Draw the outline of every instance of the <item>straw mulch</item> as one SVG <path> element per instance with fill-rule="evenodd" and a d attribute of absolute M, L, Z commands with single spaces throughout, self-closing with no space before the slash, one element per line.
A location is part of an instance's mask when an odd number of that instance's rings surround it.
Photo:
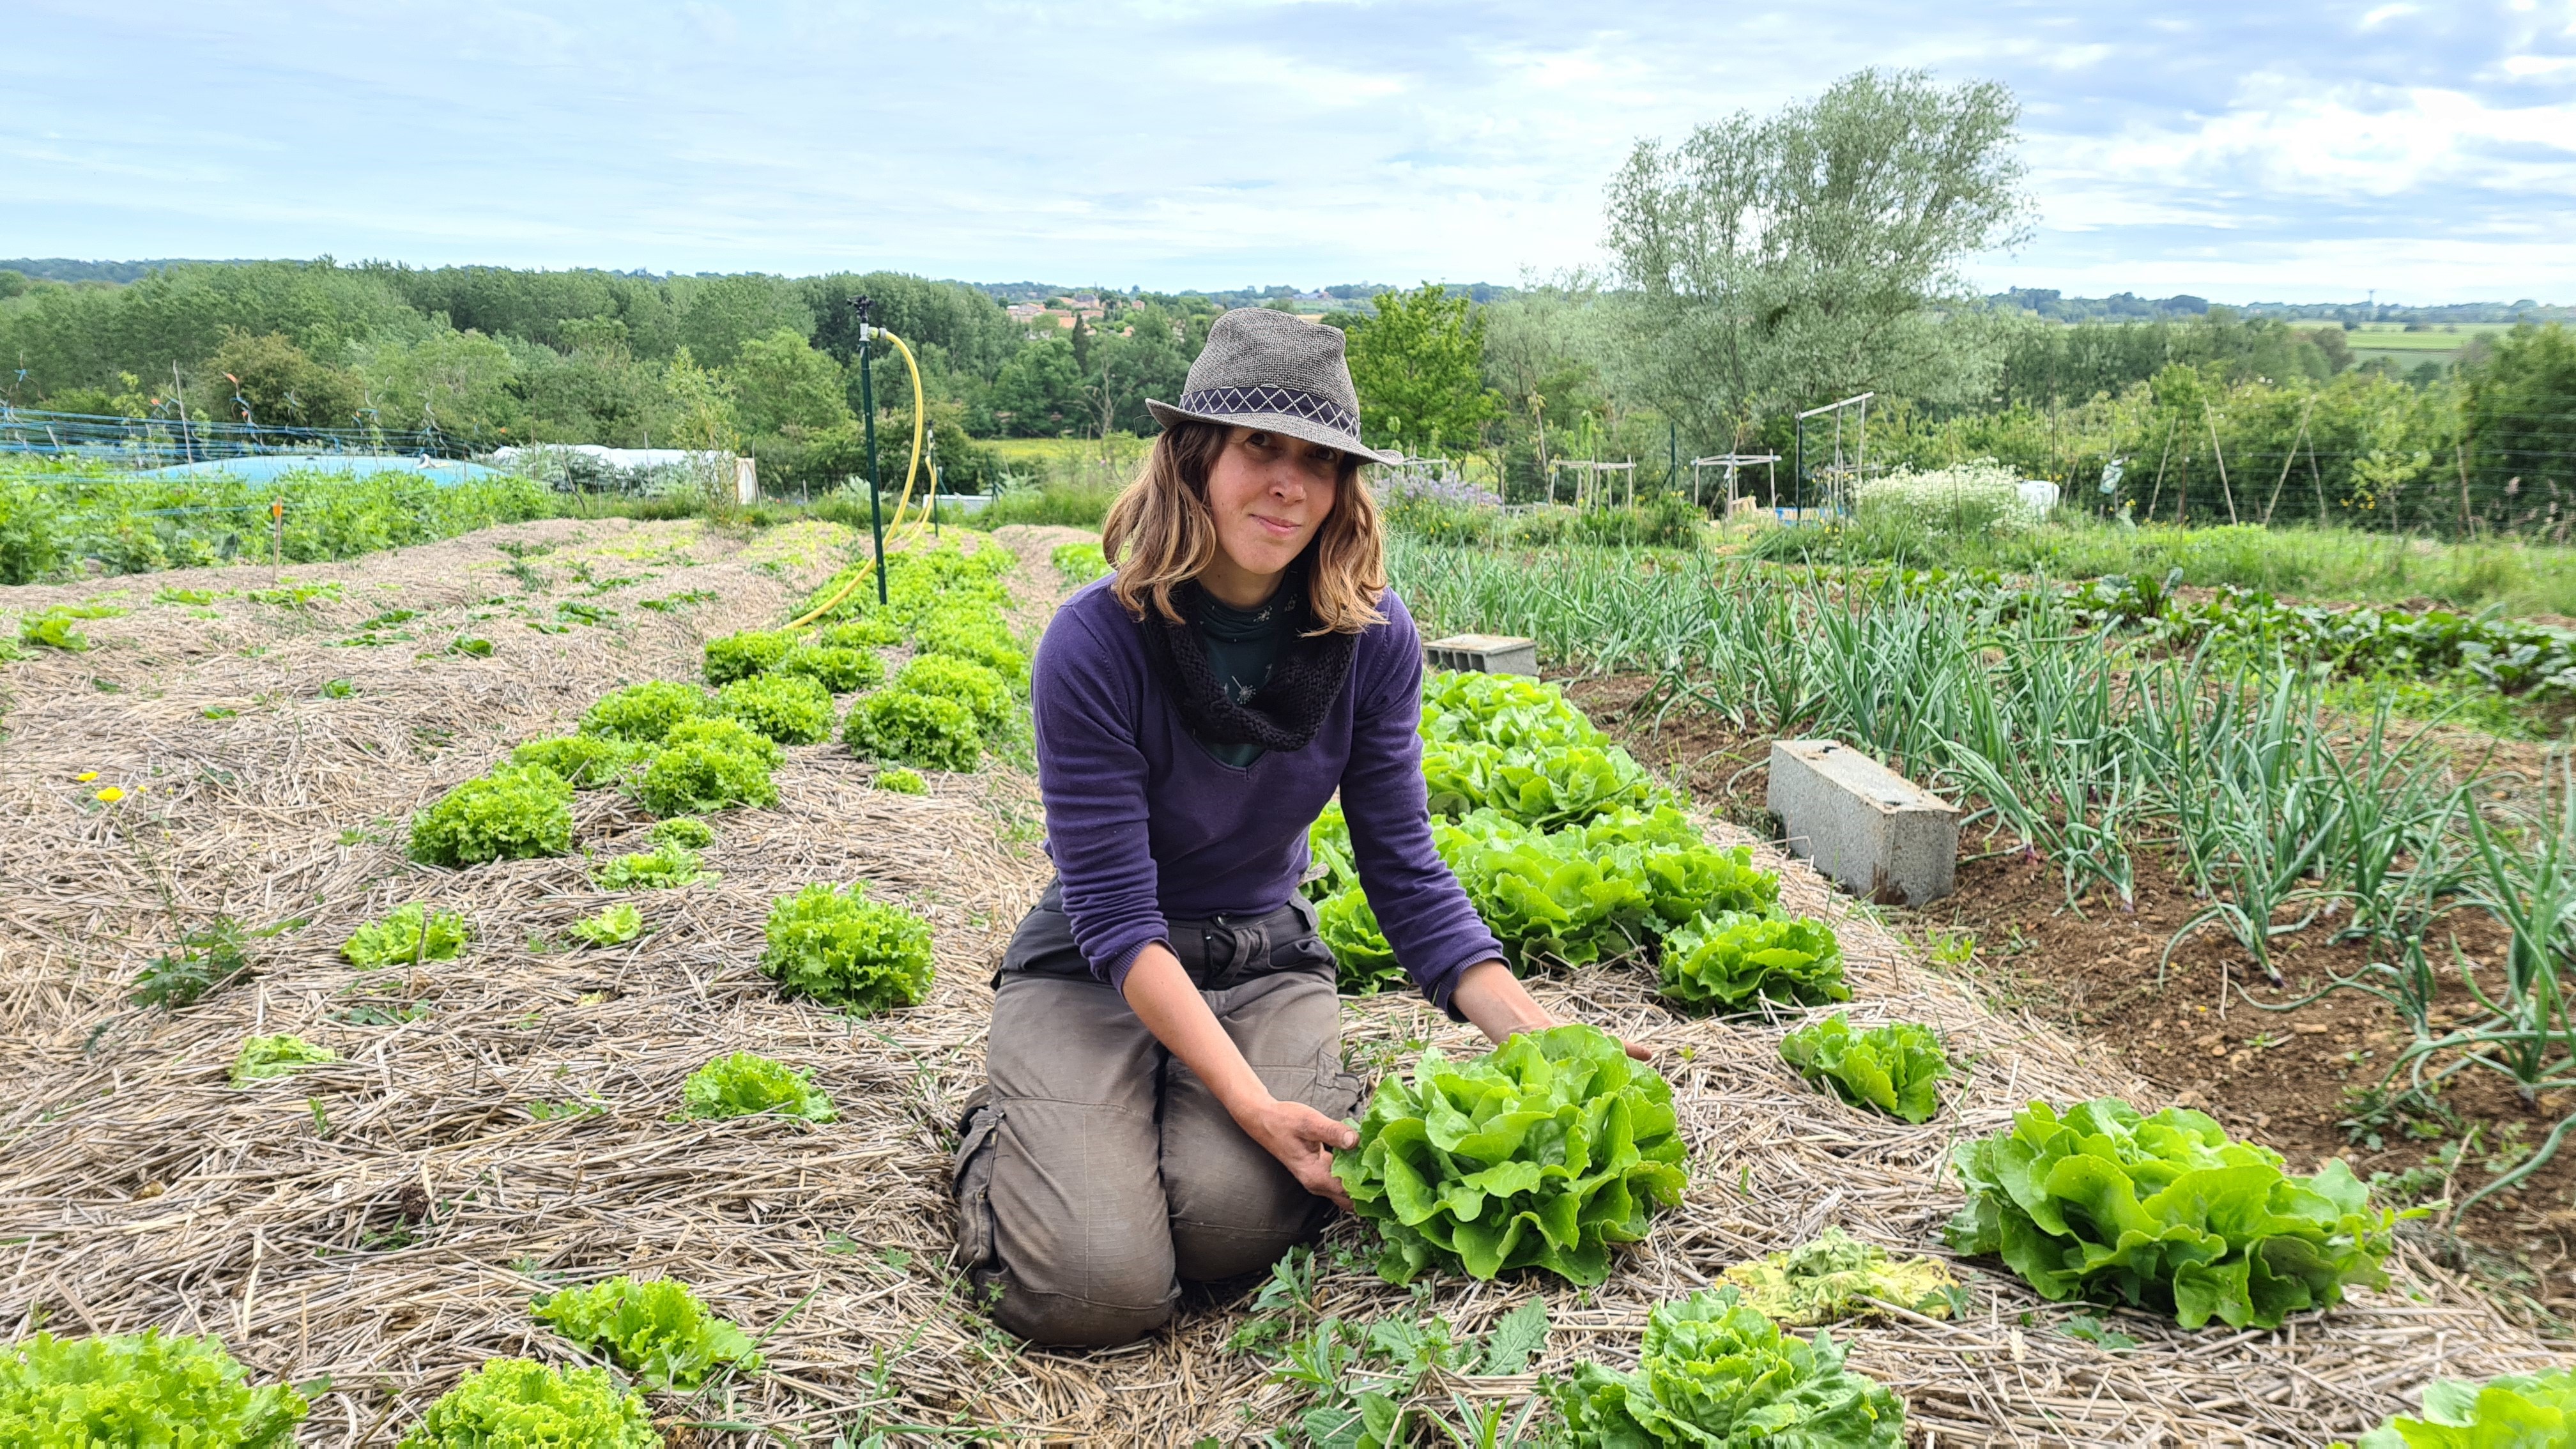
<path fill-rule="evenodd" d="M 764 1341 L 771 1371 L 692 1401 L 658 1399 L 667 1422 L 725 1421 L 805 1444 L 876 1426 L 982 1426 L 1010 1439 L 1168 1444 L 1263 1431 L 1291 1419 L 1299 1400 L 1222 1346 L 1242 1314 L 1201 1304 L 1162 1338 L 1110 1355 L 1030 1351 L 988 1330 L 948 1274 L 947 1150 L 957 1107 L 978 1080 L 991 962 L 1046 876 L 1033 783 L 1005 763 L 907 797 L 868 789 L 869 767 L 829 744 L 790 752 L 778 808 L 716 816 L 715 882 L 635 896 L 651 932 L 628 948 L 573 950 L 564 928 L 608 903 L 579 858 L 430 871 L 401 857 L 407 815 L 623 681 L 691 675 L 704 636 L 772 623 L 839 560 L 848 536 L 824 526 L 741 539 L 695 524 L 549 521 L 291 574 L 344 589 L 301 610 L 228 598 L 203 611 L 147 602 L 160 587 L 265 588 L 269 570 L 244 567 L 0 594 L 0 608 L 33 609 L 123 589 L 131 614 L 83 623 L 98 649 L 9 664 L 0 849 L 0 1243 L 11 1244 L 0 1334 L 168 1329 L 219 1334 L 259 1375 L 329 1379 L 302 1443 L 386 1443 L 472 1364 L 499 1354 L 575 1359 L 525 1312 L 531 1296 L 617 1271 L 678 1276 Z M 1888 1244 L 1925 1249 L 1958 1199 L 1939 1166 L 1953 1140 L 2002 1127 L 2018 1101 L 2146 1090 L 1929 970 L 1800 867 L 1777 861 L 1792 905 L 1837 917 L 1866 1020 L 1931 1020 L 1974 1065 L 1954 1111 L 1919 1129 L 1854 1113 L 1800 1085 L 1773 1051 L 1792 1018 L 1716 1024 L 1665 1015 L 1642 972 L 1610 967 L 1538 986 L 1552 1007 L 1657 1045 L 1694 1148 L 1692 1193 L 1596 1292 L 1524 1281 L 1439 1285 L 1430 1306 L 1471 1330 L 1541 1292 L 1557 1325 L 1541 1368 L 1588 1356 L 1629 1363 L 1649 1305 L 1832 1223 Z M 2141 1347 L 2111 1354 L 2059 1331 L 2067 1316 L 1984 1263 L 1965 1319 L 1854 1326 L 1854 1363 L 1902 1393 L 1926 1443 L 2317 1443 L 2373 1425 L 2429 1378 L 2529 1370 L 2557 1360 L 2460 1284 L 2410 1251 L 2394 1287 L 2276 1333 L 2183 1332 L 2126 1314 L 2114 1319 Z M 811 881 L 864 881 L 933 921 L 940 979 L 923 1007 L 865 1021 L 781 1001 L 755 965 L 769 902 Z M 686 1073 L 738 1048 L 813 1067 L 844 1115 L 837 1125 L 672 1122 Z M 255 976 L 173 1015 L 125 1005 L 135 974 L 177 934 L 222 913 L 280 933 L 254 943 Z M 464 911 L 478 934 L 464 957 L 358 993 L 336 947 L 356 924 L 413 898 Z M 1407 1040 L 1476 1045 L 1417 1000 L 1350 1002 L 1348 1045 L 1362 1063 L 1397 1062 Z M 243 1091 L 224 1083 L 243 1036 L 284 1030 L 334 1048 L 338 1062 Z M 644 817 L 609 791 L 578 803 L 578 844 L 596 856 L 642 848 Z M 1355 1270 L 1328 1271 L 1323 1305 L 1349 1318 L 1412 1310 L 1411 1297 Z M 1034 622 L 1058 587 L 1045 555 L 1070 530 L 1006 530 Z M 334 647 L 390 607 L 420 610 L 409 643 Z M 557 635 L 525 626 L 575 596 L 616 613 Z M 496 641 L 487 660 L 437 652 L 461 628 Z M 1526 1398 L 1528 1377 L 1455 1384 L 1472 1396 Z M 708 597 L 667 615 L 637 604 L 687 591 Z M 543 548 L 514 577 L 499 542 Z"/>

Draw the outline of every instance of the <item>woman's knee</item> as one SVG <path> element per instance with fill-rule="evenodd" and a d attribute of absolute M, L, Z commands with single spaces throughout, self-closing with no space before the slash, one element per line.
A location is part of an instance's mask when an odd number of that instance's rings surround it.
<path fill-rule="evenodd" d="M 1032 1289 L 1018 1283 L 1006 1268 L 991 1276 L 986 1290 L 990 1316 L 996 1325 L 1032 1343 L 1050 1347 L 1087 1348 L 1113 1347 L 1141 1340 L 1171 1320 L 1177 1298 L 1176 1286 L 1167 1280 L 1159 1286 L 1164 1301 L 1148 1306 L 1126 1306 Z"/>

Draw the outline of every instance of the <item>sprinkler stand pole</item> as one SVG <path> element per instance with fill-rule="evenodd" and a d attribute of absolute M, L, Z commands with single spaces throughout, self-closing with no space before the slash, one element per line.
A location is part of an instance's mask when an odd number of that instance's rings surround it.
<path fill-rule="evenodd" d="M 881 607 L 887 604 L 888 598 L 871 377 L 870 346 L 873 330 L 867 321 L 872 299 L 862 295 L 852 299 L 851 305 L 860 319 L 860 347 L 859 351 L 866 465 L 870 487 L 872 536 L 874 542 L 877 591 Z"/>

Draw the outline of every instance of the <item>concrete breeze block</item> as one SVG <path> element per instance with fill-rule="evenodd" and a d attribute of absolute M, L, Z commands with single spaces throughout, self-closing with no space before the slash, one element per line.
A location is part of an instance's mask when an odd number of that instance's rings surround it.
<path fill-rule="evenodd" d="M 1527 637 L 1462 634 L 1428 642 L 1424 645 L 1426 664 L 1431 669 L 1538 676 L 1535 640 Z"/>
<path fill-rule="evenodd" d="M 1950 893 L 1954 886 L 1959 809 L 1891 771 L 1862 752 L 1832 740 L 1775 741 L 1770 755 L 1767 808 L 1782 820 L 1789 850 L 1854 894 L 1880 903 L 1919 906 Z"/>

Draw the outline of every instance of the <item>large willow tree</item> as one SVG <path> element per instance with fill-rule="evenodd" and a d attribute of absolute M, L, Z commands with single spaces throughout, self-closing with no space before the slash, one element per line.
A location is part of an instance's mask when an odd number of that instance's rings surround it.
<path fill-rule="evenodd" d="M 1759 119 L 1748 112 L 1697 129 L 1677 146 L 1641 141 L 1607 191 L 1608 242 L 1622 281 L 1619 362 L 1633 386 L 1702 437 L 1726 438 L 1754 413 L 1773 407 L 1804 407 L 1869 389 L 1930 401 L 1967 401 L 1986 392 L 1998 355 L 1994 332 L 1957 267 L 1967 255 L 2020 241 L 2028 223 L 2014 138 L 2019 106 L 2007 88 L 1991 81 L 1940 88 L 1923 73 L 1866 70 L 1840 80 L 1819 97 Z"/>

